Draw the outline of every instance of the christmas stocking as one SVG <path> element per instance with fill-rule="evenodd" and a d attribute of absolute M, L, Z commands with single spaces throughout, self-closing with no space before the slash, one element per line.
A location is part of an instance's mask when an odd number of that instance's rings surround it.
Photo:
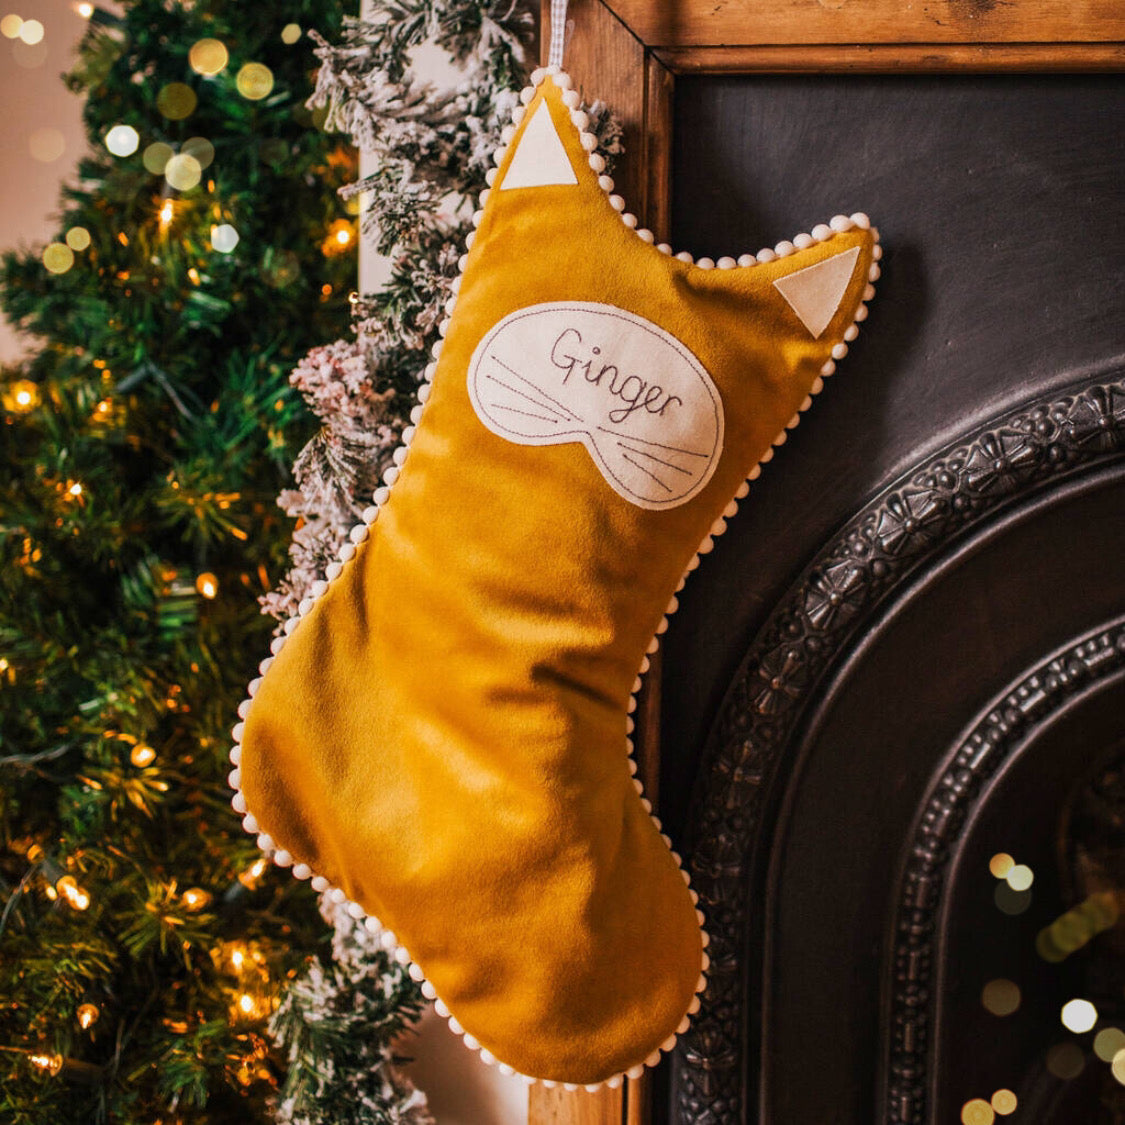
<path fill-rule="evenodd" d="M 657 1061 L 698 1006 L 708 960 L 695 897 L 636 784 L 628 754 L 634 693 L 682 585 L 760 471 L 847 351 L 878 271 L 876 237 L 865 216 L 839 217 L 771 250 L 717 262 L 672 254 L 623 210 L 567 76 L 550 69 L 534 75 L 484 198 L 451 311 L 396 462 L 340 557 L 276 642 L 235 728 L 235 806 L 276 861 L 379 921 L 443 1014 L 486 1059 L 538 1080 L 593 1086 Z"/>

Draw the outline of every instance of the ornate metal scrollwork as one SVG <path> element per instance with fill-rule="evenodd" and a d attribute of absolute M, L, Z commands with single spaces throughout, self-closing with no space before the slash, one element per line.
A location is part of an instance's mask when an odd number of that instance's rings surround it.
<path fill-rule="evenodd" d="M 763 813 L 776 773 L 810 700 L 852 639 L 910 575 L 936 560 L 953 540 L 1050 483 L 1125 456 L 1125 380 L 1116 372 L 1035 401 L 993 420 L 911 470 L 860 511 L 817 555 L 762 627 L 730 689 L 701 763 L 688 840 L 692 881 L 708 918 L 712 963 L 702 1010 L 673 1055 L 674 1120 L 692 1125 L 739 1125 L 748 1115 L 744 1085 L 746 967 L 739 957 L 749 925 L 747 893 L 749 871 Z"/>

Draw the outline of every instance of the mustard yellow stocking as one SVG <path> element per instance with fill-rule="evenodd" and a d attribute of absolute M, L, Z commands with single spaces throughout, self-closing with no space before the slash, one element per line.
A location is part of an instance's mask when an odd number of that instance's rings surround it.
<path fill-rule="evenodd" d="M 864 216 L 840 217 L 768 252 L 715 262 L 673 255 L 623 211 L 564 73 L 536 73 L 479 213 L 451 315 L 393 470 L 353 537 L 264 663 L 235 729 L 235 806 L 274 858 L 383 925 L 442 1012 L 489 1061 L 548 1082 L 595 1085 L 657 1061 L 698 1006 L 706 944 L 692 891 L 636 786 L 628 753 L 634 692 L 685 575 L 709 549 L 748 486 L 846 352 L 878 269 L 876 237 Z"/>

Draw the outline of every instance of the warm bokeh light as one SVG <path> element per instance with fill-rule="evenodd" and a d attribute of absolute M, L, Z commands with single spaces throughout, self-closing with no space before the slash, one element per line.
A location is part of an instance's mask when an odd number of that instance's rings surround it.
<path fill-rule="evenodd" d="M 998 853 L 991 858 L 989 865 L 990 874 L 999 879 L 1004 879 L 1015 864 L 1013 857 L 1006 853 Z"/>
<path fill-rule="evenodd" d="M 1094 1027 L 1098 1018 L 1097 1010 L 1093 1004 L 1083 999 L 1073 999 L 1062 1006 L 1060 1015 L 1061 1021 L 1068 1030 L 1078 1034 L 1085 1033 Z"/>
<path fill-rule="evenodd" d="M 107 148 L 114 156 L 124 157 L 133 154 L 138 148 L 140 139 L 136 129 L 128 125 L 120 124 L 112 127 L 105 135 L 104 141 Z"/>
<path fill-rule="evenodd" d="M 73 876 L 64 875 L 55 883 L 55 888 L 66 900 L 71 907 L 80 911 L 87 909 L 91 901 L 89 896 L 77 883 Z"/>
<path fill-rule="evenodd" d="M 35 45 L 39 43 L 43 40 L 45 31 L 44 26 L 39 20 L 33 19 L 22 21 L 18 33 L 18 37 L 26 44 L 31 45 Z"/>
<path fill-rule="evenodd" d="M 292 45 L 298 41 L 302 34 L 302 29 L 297 23 L 289 23 L 281 30 L 281 38 L 284 43 L 288 45 Z"/>
<path fill-rule="evenodd" d="M 6 38 L 13 39 L 19 38 L 23 20 L 18 14 L 11 13 L 5 15 L 0 21 L 0 34 L 3 34 Z"/>
<path fill-rule="evenodd" d="M 982 1099 L 977 1098 L 967 1102 L 962 1107 L 960 1120 L 965 1125 L 993 1125 L 995 1114 L 991 1105 Z"/>
<path fill-rule="evenodd" d="M 1100 1060 L 1107 1062 L 1112 1062 L 1119 1052 L 1125 1051 L 1125 1033 L 1119 1027 L 1107 1027 L 1100 1030 L 1095 1037 L 1093 1045 L 1095 1053 Z"/>
<path fill-rule="evenodd" d="M 231 952 L 231 961 L 233 966 L 236 971 L 241 971 L 245 960 L 243 951 L 241 949 L 237 948 Z"/>
<path fill-rule="evenodd" d="M 84 19 L 90 19 L 94 12 L 94 8 L 93 4 L 87 2 L 83 2 L 76 5 L 76 12 Z"/>
<path fill-rule="evenodd" d="M 171 200 L 166 200 L 160 210 L 160 221 L 162 225 L 166 226 L 171 223 L 174 217 L 174 208 Z"/>
<path fill-rule="evenodd" d="M 1030 867 L 1020 864 L 1010 868 L 1004 877 L 1008 885 L 1012 890 L 1020 892 L 1029 890 L 1034 880 L 1034 875 Z"/>
<path fill-rule="evenodd" d="M 1015 890 L 1005 881 L 1001 881 L 996 886 L 994 892 L 994 900 L 998 909 L 1007 915 L 1014 916 L 1024 913 L 1030 906 L 1032 901 L 1032 894 L 1029 890 L 1019 891 Z"/>
<path fill-rule="evenodd" d="M 45 268 L 50 272 L 56 274 L 62 274 L 68 271 L 74 264 L 74 254 L 72 249 L 64 243 L 52 242 L 44 249 L 42 258 Z"/>
<path fill-rule="evenodd" d="M 65 238 L 66 244 L 76 251 L 81 251 L 87 249 L 91 243 L 91 237 L 89 232 L 85 227 L 77 226 L 69 229 L 66 234 Z"/>
<path fill-rule="evenodd" d="M 198 575 L 196 579 L 195 585 L 198 592 L 202 597 L 209 599 L 214 599 L 217 595 L 219 588 L 219 584 L 217 576 L 211 572 L 203 572 Z"/>
<path fill-rule="evenodd" d="M 1051 1074 L 1062 1080 L 1069 1080 L 1077 1077 L 1085 1067 L 1085 1056 L 1081 1048 L 1073 1043 L 1065 1043 L 1054 1046 L 1047 1052 L 1046 1065 Z"/>
<path fill-rule="evenodd" d="M 156 106 L 161 115 L 170 120 L 184 120 L 193 113 L 198 103 L 198 98 L 193 88 L 185 83 L 173 82 L 163 86 L 157 95 Z"/>
<path fill-rule="evenodd" d="M 255 888 L 267 868 L 267 861 L 263 858 L 259 858 L 245 871 L 239 875 L 239 881 L 246 887 L 251 890 Z"/>
<path fill-rule="evenodd" d="M 227 48 L 221 41 L 211 38 L 205 38 L 192 45 L 189 52 L 189 63 L 196 72 L 205 76 L 215 76 L 225 68 L 229 60 L 229 54 Z"/>
<path fill-rule="evenodd" d="M 53 1076 L 57 1075 L 61 1071 L 63 1063 L 62 1056 L 57 1054 L 31 1054 L 29 1061 L 33 1066 L 48 1073 Z"/>
<path fill-rule="evenodd" d="M 240 94 L 249 100 L 261 100 L 265 98 L 272 92 L 274 85 L 274 77 L 272 71 L 263 64 L 255 62 L 247 63 L 240 69 L 236 78 L 236 86 Z"/>
<path fill-rule="evenodd" d="M 1003 1087 L 994 1092 L 991 1099 L 991 1106 L 996 1113 L 1003 1116 L 1011 1115 L 1018 1107 L 1018 1099 L 1014 1092 Z"/>
<path fill-rule="evenodd" d="M 139 744 L 132 748 L 130 755 L 130 761 L 135 767 L 144 768 L 152 764 L 156 757 L 156 752 L 151 746 L 144 744 Z"/>
<path fill-rule="evenodd" d="M 142 155 L 142 161 L 146 170 L 153 174 L 163 174 L 167 164 L 174 154 L 172 147 L 164 142 L 154 142 L 146 147 Z"/>
<path fill-rule="evenodd" d="M 1036 939 L 1036 950 L 1043 959 L 1051 963 L 1058 963 L 1085 946 L 1100 933 L 1113 928 L 1120 917 L 1120 906 L 1116 892 L 1106 891 L 1090 895 L 1084 901 L 1062 915 L 1039 932 Z"/>
<path fill-rule="evenodd" d="M 237 231 L 231 224 L 220 224 L 211 227 L 211 244 L 213 249 L 222 253 L 231 253 L 239 243 L 239 236 Z"/>
<path fill-rule="evenodd" d="M 203 888 L 193 887 L 185 891 L 182 896 L 183 904 L 188 911 L 195 912 L 204 909 L 212 900 L 213 896 Z"/>
<path fill-rule="evenodd" d="M 1021 993 L 1018 985 L 1007 979 L 999 978 L 988 982 L 982 990 L 981 997 L 982 1004 L 987 1011 L 996 1016 L 1002 1017 L 1010 1015 L 1017 1011 L 1021 1002 Z"/>
<path fill-rule="evenodd" d="M 52 163 L 60 158 L 64 154 L 66 146 L 65 138 L 60 130 L 50 127 L 35 129 L 28 138 L 28 147 L 32 158 L 41 163 Z"/>
<path fill-rule="evenodd" d="M 1114 1055 L 1111 1065 L 1111 1071 L 1113 1076 L 1118 1083 L 1125 1085 L 1125 1048 Z"/>
<path fill-rule="evenodd" d="M 79 1025 L 83 1030 L 88 1029 L 96 1023 L 100 1015 L 100 1010 L 94 1003 L 84 1003 L 77 1010 L 76 1014 Z"/>
<path fill-rule="evenodd" d="M 238 1003 L 242 1012 L 249 1014 L 254 1010 L 254 1002 L 252 997 L 248 994 L 243 993 L 241 996 Z"/>
<path fill-rule="evenodd" d="M 38 385 L 30 380 L 22 379 L 14 382 L 5 389 L 4 396 L 4 405 L 7 410 L 14 413 L 26 413 L 34 409 L 40 403 L 40 395 Z"/>
<path fill-rule="evenodd" d="M 164 169 L 164 175 L 168 183 L 174 188 L 181 191 L 186 191 L 197 186 L 201 182 L 202 168 L 198 160 L 192 155 L 182 152 L 171 157 L 167 162 Z"/>
<path fill-rule="evenodd" d="M 210 141 L 203 137 L 198 136 L 187 139 L 181 146 L 181 153 L 190 156 L 197 161 L 202 169 L 206 169 L 214 160 L 215 152 L 214 147 Z"/>
<path fill-rule="evenodd" d="M 74 482 L 70 483 L 66 489 L 66 495 L 72 499 L 78 499 L 83 495 L 84 489 L 80 482 Z"/>

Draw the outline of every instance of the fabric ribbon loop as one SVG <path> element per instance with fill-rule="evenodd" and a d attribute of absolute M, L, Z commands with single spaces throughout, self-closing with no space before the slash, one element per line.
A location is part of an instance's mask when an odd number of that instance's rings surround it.
<path fill-rule="evenodd" d="M 548 61 L 550 65 L 562 67 L 565 42 L 567 4 L 567 0 L 552 0 L 551 9 L 551 32 Z"/>

